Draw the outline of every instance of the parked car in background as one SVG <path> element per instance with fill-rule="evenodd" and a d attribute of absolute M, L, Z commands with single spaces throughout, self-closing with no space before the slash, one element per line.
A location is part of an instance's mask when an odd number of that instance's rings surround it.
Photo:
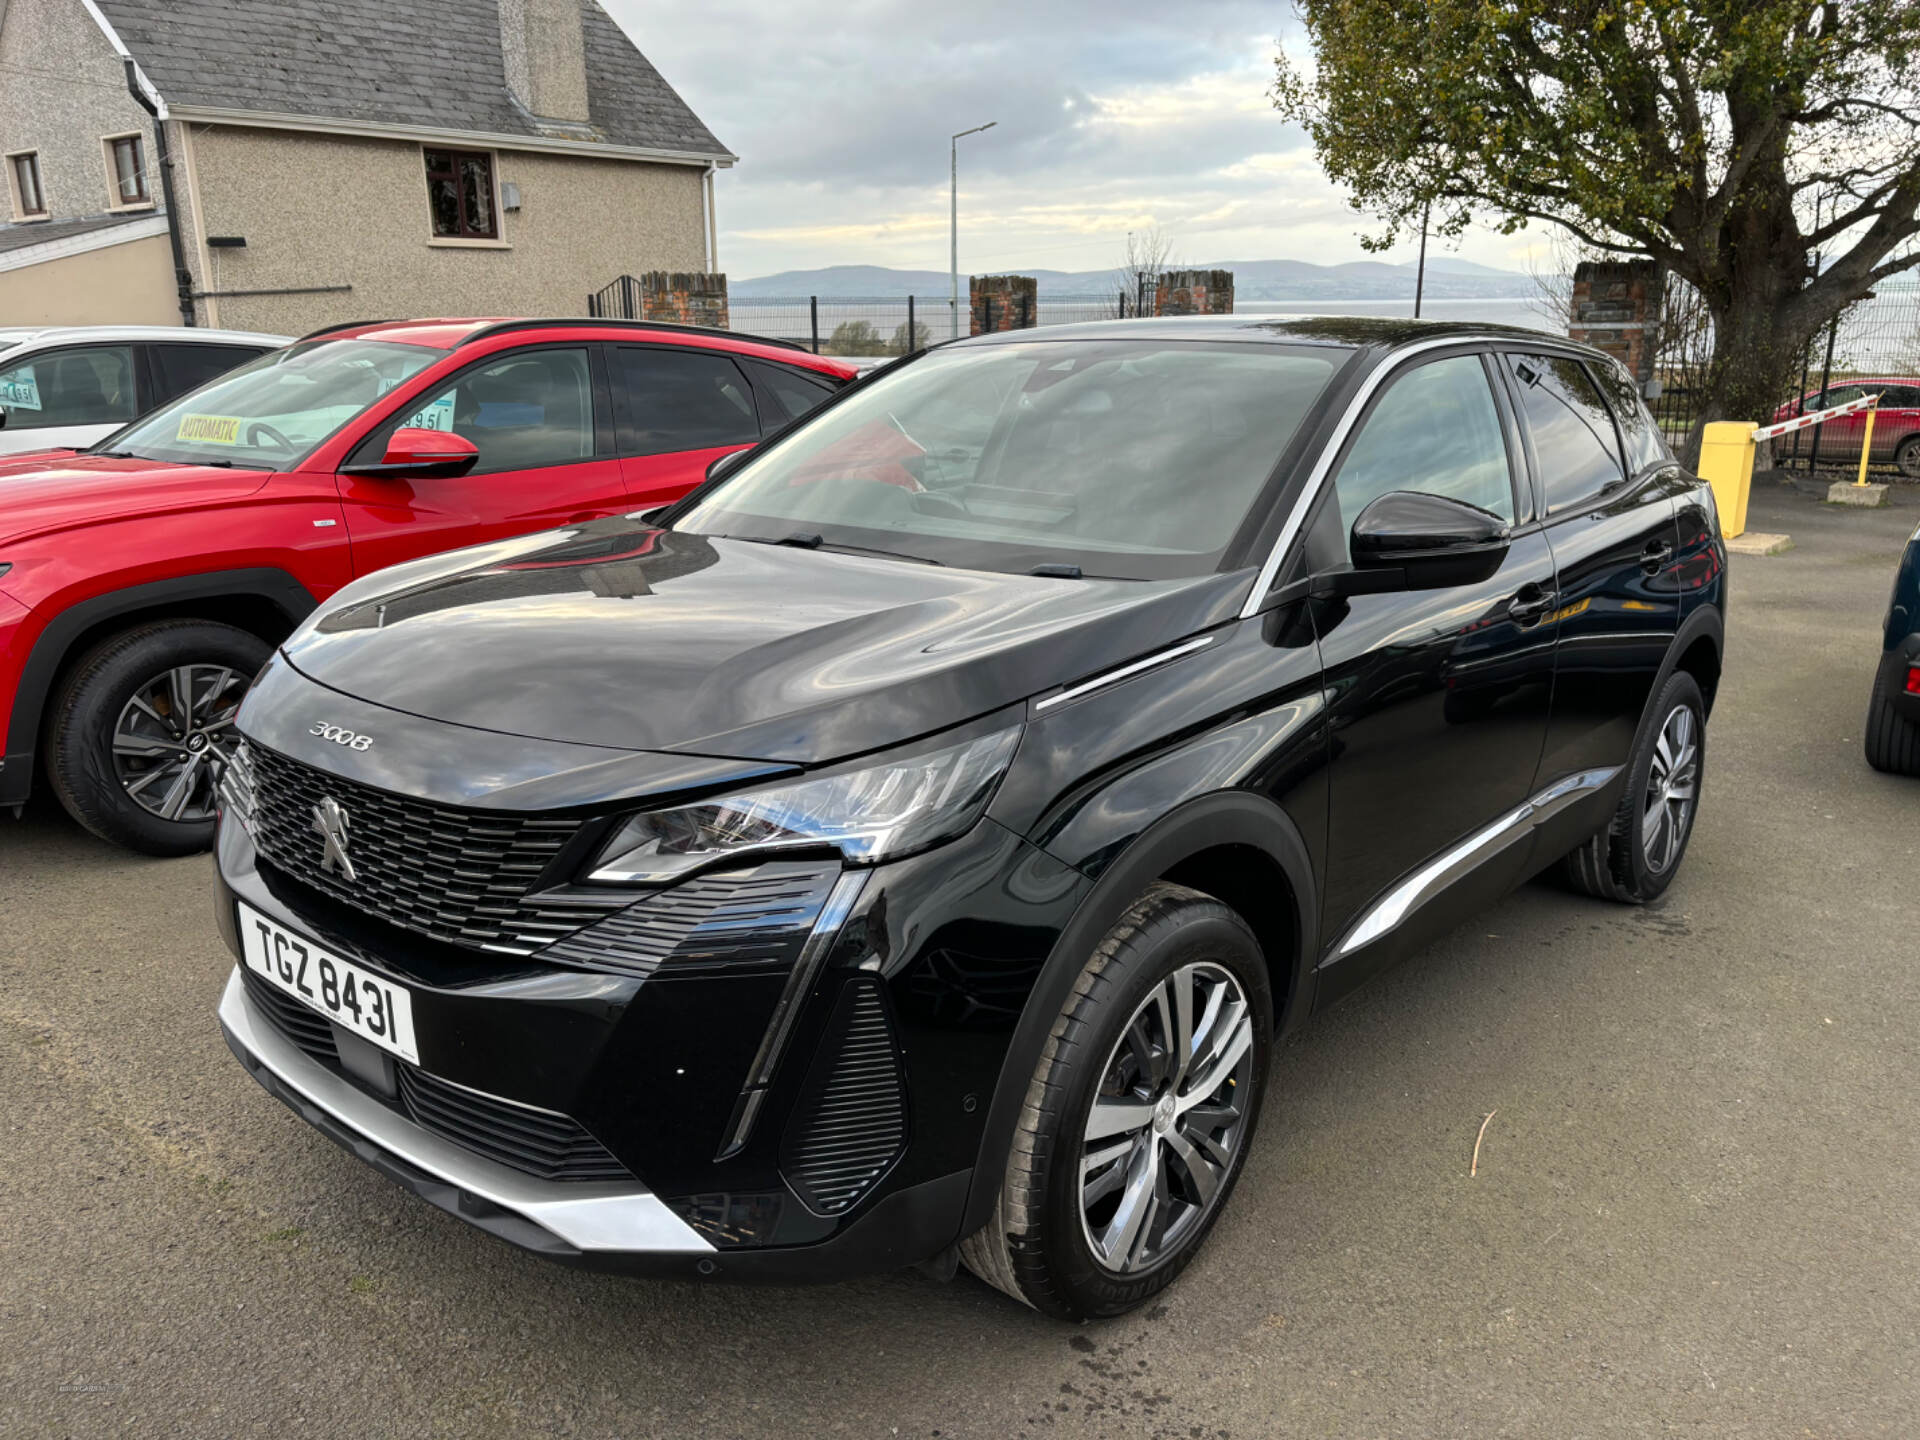
<path fill-rule="evenodd" d="M 1063 1318 L 1122 1314 L 1166 1287 L 1201 1247 L 1249 1154 L 1275 1036 L 1532 874 L 1555 865 L 1584 893 L 1633 904 L 1661 896 L 1681 867 L 1702 793 L 1706 722 L 1720 676 L 1725 554 L 1708 488 L 1674 462 L 1624 369 L 1601 353 L 1528 331 L 1413 322 L 1197 317 L 996 333 L 899 360 L 648 521 L 606 521 L 434 557 L 356 583 L 309 617 L 262 674 L 241 712 L 218 841 L 218 923 L 237 962 L 219 1011 L 229 1044 L 258 1082 L 383 1174 L 496 1236 L 573 1263 L 695 1277 L 825 1278 L 955 1257 L 1021 1301 Z"/>
<path fill-rule="evenodd" d="M 1906 478 L 1920 479 L 1920 379 L 1911 376 L 1856 379 L 1833 383 L 1824 392 L 1816 391 L 1779 407 L 1773 419 L 1778 422 L 1818 410 L 1840 406 L 1876 392 L 1880 397 L 1874 422 L 1870 462 L 1895 464 Z M 1859 461 L 1868 418 L 1864 409 L 1821 423 L 1819 447 L 1822 459 Z M 1798 440 L 1803 453 L 1811 446 L 1810 435 Z"/>
<path fill-rule="evenodd" d="M 437 320 L 343 326 L 269 353 L 122 428 L 86 453 L 0 459 L 0 806 L 20 806 L 40 772 L 75 819 L 101 837 L 154 854 L 189 853 L 212 840 L 216 779 L 241 697 L 274 646 L 317 604 L 356 576 L 434 552 L 658 505 L 686 493 L 715 458 L 783 427 L 851 379 L 852 370 L 797 349 L 714 331 L 620 322 Z"/>
<path fill-rule="evenodd" d="M 1883 650 L 1870 695 L 1865 732 L 1865 756 L 1875 769 L 1895 774 L 1920 776 L 1920 530 L 1916 530 L 1903 551 L 1883 625 Z"/>
<path fill-rule="evenodd" d="M 195 389 L 223 373 L 290 343 L 290 337 L 247 332 L 156 326 L 0 328 L 0 455 L 91 445 L 143 413 Z"/>

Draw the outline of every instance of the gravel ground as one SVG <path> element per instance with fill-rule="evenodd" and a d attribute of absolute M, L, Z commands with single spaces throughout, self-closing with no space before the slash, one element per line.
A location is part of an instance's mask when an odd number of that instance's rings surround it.
<path fill-rule="evenodd" d="M 96 844 L 44 803 L 0 831 L 0 1432 L 7 1435 L 1160 1436 L 1908 1436 L 1919 1422 L 1920 1009 L 1912 981 L 1920 783 L 1874 775 L 1861 758 L 1861 720 L 1893 564 L 1920 506 L 1844 512 L 1772 490 L 1755 498 L 1751 526 L 1795 535 L 1790 554 L 1734 561 L 1730 652 L 1710 742 L 1706 799 L 1685 871 L 1660 905 L 1615 909 L 1533 884 L 1320 1018 L 1279 1054 L 1257 1152 L 1206 1252 L 1161 1304 L 1123 1321 L 1075 1328 L 1040 1320 L 965 1277 L 943 1286 L 912 1273 L 811 1290 L 707 1287 L 588 1276 L 527 1258 L 412 1199 L 308 1129 L 248 1080 L 226 1051 L 212 1013 L 230 965 L 209 919 L 208 862 L 139 860 Z M 1494 1110 L 1474 1179 L 1467 1174 L 1476 1132 Z"/>

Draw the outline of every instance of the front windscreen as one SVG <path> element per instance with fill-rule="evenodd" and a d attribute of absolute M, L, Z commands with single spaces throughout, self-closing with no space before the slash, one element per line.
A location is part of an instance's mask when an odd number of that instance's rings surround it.
<path fill-rule="evenodd" d="M 937 350 L 850 395 L 752 459 L 675 522 L 674 528 L 705 534 L 884 551 L 969 568 L 1024 571 L 1043 565 L 1075 565 L 1088 575 L 1154 579 L 1206 573 L 1216 567 L 1306 415 L 1347 352 L 1263 344 L 1120 339 L 1002 343 Z"/>
<path fill-rule="evenodd" d="M 285 470 L 297 464 L 329 436 L 391 390 L 446 356 L 444 351 L 411 344 L 344 339 L 306 342 L 264 355 L 129 425 L 95 447 L 98 452 L 189 464 L 223 464 Z"/>

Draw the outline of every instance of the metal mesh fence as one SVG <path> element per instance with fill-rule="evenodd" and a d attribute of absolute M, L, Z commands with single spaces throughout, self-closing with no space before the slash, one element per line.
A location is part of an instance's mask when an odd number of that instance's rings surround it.
<path fill-rule="evenodd" d="M 1885 285 L 1847 308 L 1809 343 L 1797 367 L 1796 382 L 1777 398 L 1777 409 L 1751 418 L 1761 425 L 1824 407 L 1823 397 L 1831 395 L 1835 404 L 1854 395 L 1862 381 L 1880 382 L 1885 412 L 1920 405 L 1920 395 L 1906 399 L 1920 384 L 1920 278 Z M 1655 343 L 1655 373 L 1661 391 L 1650 404 L 1660 428 L 1676 446 L 1687 437 L 1696 418 L 1710 359 L 1713 335 L 1710 317 L 1697 291 L 1669 275 Z M 1866 426 L 1862 417 L 1848 417 L 1801 431 L 1775 443 L 1774 464 L 1786 468 L 1849 470 L 1858 466 Z M 1915 427 L 1896 422 L 1890 412 L 1875 426 L 1869 459 L 1870 468 L 1885 468 L 1920 480 L 1920 442 L 1906 445 Z"/>
<path fill-rule="evenodd" d="M 914 349 L 972 332 L 973 319 L 966 296 L 961 298 L 956 316 L 947 296 L 882 297 L 775 297 L 739 296 L 731 299 L 729 325 L 736 331 L 796 342 L 822 354 L 846 356 L 899 355 L 907 352 L 910 332 Z M 1116 318 L 1123 312 L 1119 295 L 1041 295 L 1034 303 L 1031 323 L 1040 326 Z M 1007 317 L 997 312 L 985 323 L 1006 328 Z"/>

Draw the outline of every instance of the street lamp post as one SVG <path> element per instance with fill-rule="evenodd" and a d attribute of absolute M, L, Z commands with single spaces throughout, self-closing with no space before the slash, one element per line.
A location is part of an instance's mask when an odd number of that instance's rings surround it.
<path fill-rule="evenodd" d="M 957 211 L 957 139 L 993 128 L 998 122 L 989 123 L 956 133 L 950 140 L 950 338 L 957 339 L 959 334 L 958 315 Z"/>

